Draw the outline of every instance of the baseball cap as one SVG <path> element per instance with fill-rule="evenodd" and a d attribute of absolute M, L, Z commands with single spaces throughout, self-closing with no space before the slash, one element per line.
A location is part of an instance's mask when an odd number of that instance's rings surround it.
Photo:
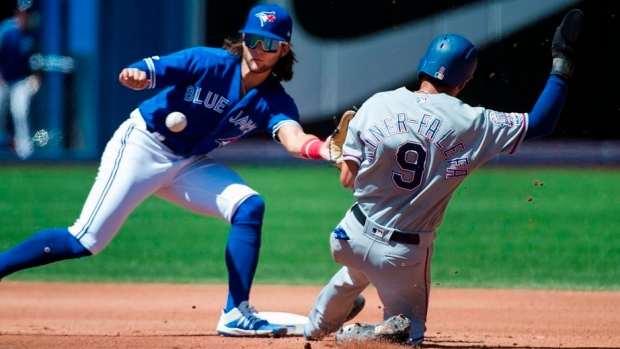
<path fill-rule="evenodd" d="M 239 33 L 259 35 L 282 41 L 290 42 L 292 31 L 292 20 L 287 10 L 278 5 L 272 4 L 263 4 L 256 6 L 250 10 L 245 27 L 239 31 Z"/>

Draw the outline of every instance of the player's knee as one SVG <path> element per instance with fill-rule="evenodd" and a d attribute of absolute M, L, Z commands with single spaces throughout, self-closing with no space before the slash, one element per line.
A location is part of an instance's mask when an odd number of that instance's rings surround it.
<path fill-rule="evenodd" d="M 71 234 L 70 235 L 70 240 L 69 244 L 72 251 L 76 256 L 83 257 L 92 256 L 96 254 L 87 249 L 76 237 Z"/>
<path fill-rule="evenodd" d="M 258 195 L 253 195 L 245 200 L 237 209 L 231 220 L 231 224 L 262 224 L 265 210 L 265 203 L 262 197 Z"/>

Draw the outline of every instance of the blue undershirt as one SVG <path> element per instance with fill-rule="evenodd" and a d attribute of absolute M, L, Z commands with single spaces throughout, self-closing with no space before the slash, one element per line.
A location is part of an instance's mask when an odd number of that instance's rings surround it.
<path fill-rule="evenodd" d="M 532 139 L 542 137 L 551 134 L 558 120 L 563 107 L 568 87 L 568 80 L 556 75 L 550 75 L 547 81 L 546 85 L 529 115 L 529 122 L 528 129 L 524 139 Z"/>

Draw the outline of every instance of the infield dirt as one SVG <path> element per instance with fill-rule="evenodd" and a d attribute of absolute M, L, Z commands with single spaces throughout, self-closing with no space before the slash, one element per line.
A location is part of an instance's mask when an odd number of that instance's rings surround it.
<path fill-rule="evenodd" d="M 0 349 L 27 348 L 64 349 L 117 348 L 173 349 L 194 348 L 233 348 L 308 349 L 345 348 L 335 344 L 333 335 L 319 342 L 306 342 L 303 337 L 269 338 L 231 338 L 218 336 L 215 329 L 226 295 L 226 287 L 222 285 L 129 284 L 88 284 L 12 282 L 4 280 L 0 285 Z M 448 289 L 434 288 L 431 295 L 427 337 L 423 348 L 620 348 L 620 292 L 532 291 L 520 290 Z M 254 285 L 250 302 L 260 311 L 283 311 L 306 315 L 321 287 Z M 367 302 L 365 308 L 354 321 L 373 323 L 381 321 L 382 311 L 375 289 L 369 288 L 364 292 Z M 346 348 L 404 348 L 400 344 L 352 345 Z"/>

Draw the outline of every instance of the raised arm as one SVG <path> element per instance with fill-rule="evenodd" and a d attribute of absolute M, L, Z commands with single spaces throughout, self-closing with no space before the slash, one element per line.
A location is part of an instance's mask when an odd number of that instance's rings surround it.
<path fill-rule="evenodd" d="M 529 124 L 525 139 L 531 139 L 545 136 L 551 134 L 557 122 L 563 107 L 570 79 L 572 78 L 577 53 L 582 34 L 582 29 L 585 17 L 582 11 L 574 9 L 567 13 L 562 22 L 557 28 L 552 41 L 552 55 L 553 59 L 551 72 L 546 85 L 529 115 Z"/>

